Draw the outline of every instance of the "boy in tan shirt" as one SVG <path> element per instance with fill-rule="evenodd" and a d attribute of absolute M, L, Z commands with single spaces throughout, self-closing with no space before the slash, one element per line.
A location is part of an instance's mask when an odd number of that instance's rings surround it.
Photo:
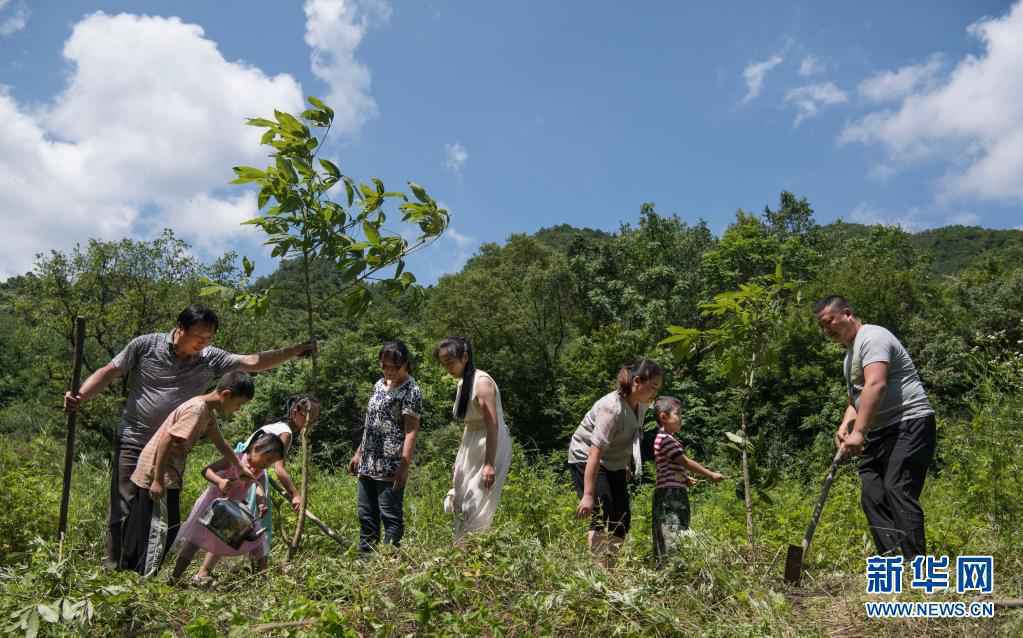
<path fill-rule="evenodd" d="M 136 489 L 122 533 L 120 568 L 134 570 L 144 576 L 151 576 L 158 570 L 168 547 L 172 545 L 180 524 L 180 497 L 187 456 L 196 442 L 204 436 L 208 437 L 227 461 L 238 466 L 242 475 L 249 475 L 220 433 L 217 422 L 217 414 L 230 415 L 254 396 L 254 385 L 250 376 L 243 372 L 230 372 L 223 377 L 215 390 L 184 402 L 171 413 L 143 449 L 131 480 Z"/>

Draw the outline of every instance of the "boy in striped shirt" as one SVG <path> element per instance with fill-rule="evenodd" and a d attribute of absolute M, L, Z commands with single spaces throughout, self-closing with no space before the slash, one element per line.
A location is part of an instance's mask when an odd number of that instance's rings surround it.
<path fill-rule="evenodd" d="M 657 569 L 663 567 L 669 555 L 673 553 L 679 535 L 689 527 L 690 513 L 688 486 L 696 482 L 689 476 L 687 471 L 699 474 L 715 482 L 719 482 L 724 478 L 720 473 L 709 470 L 699 463 L 686 457 L 682 443 L 674 436 L 681 429 L 681 400 L 670 396 L 660 396 L 652 406 L 659 428 L 654 443 L 654 453 L 657 475 L 653 499 L 652 525 L 655 557 Z"/>

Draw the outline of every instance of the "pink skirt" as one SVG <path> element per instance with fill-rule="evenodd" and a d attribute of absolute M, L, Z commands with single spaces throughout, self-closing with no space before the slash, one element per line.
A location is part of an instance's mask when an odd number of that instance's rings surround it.
<path fill-rule="evenodd" d="M 219 556 L 233 556 L 248 555 L 254 558 L 265 558 L 269 552 L 269 545 L 266 534 L 262 534 L 259 538 L 253 541 L 246 541 L 236 550 L 222 541 L 199 522 L 199 519 L 213 501 L 221 496 L 219 488 L 211 484 L 194 505 L 188 518 L 182 526 L 177 537 L 185 541 L 190 542 L 212 554 Z M 226 496 L 239 500 L 244 500 L 245 494 L 251 481 L 236 483 Z M 259 530 L 261 526 L 257 517 L 254 529 Z"/>

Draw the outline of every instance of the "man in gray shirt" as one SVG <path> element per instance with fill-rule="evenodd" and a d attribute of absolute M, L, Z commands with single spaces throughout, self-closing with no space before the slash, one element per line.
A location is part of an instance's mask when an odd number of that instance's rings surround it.
<path fill-rule="evenodd" d="M 897 338 L 885 328 L 860 322 L 846 299 L 832 294 L 813 306 L 819 326 L 827 336 L 847 348 L 843 369 L 848 391 L 848 401 L 844 416 L 835 436 L 836 445 L 846 457 L 862 454 L 859 470 L 861 482 L 861 503 L 873 536 L 878 554 L 900 554 L 908 560 L 925 553 L 924 513 L 919 498 L 936 445 L 935 415 L 911 358 Z"/>
<path fill-rule="evenodd" d="M 179 314 L 175 328 L 170 333 L 154 333 L 136 337 L 105 366 L 97 370 L 85 380 L 76 396 L 65 393 L 65 410 L 76 410 L 81 403 L 99 394 L 112 382 L 123 374 L 128 374 L 128 394 L 115 437 L 115 461 L 112 467 L 112 474 L 105 563 L 113 567 L 119 561 L 122 523 L 130 510 L 130 501 L 135 492 L 130 481 L 141 451 L 169 414 L 182 403 L 205 392 L 216 378 L 232 371 L 256 372 L 270 369 L 295 357 L 315 351 L 315 343 L 303 343 L 278 350 L 246 355 L 237 355 L 209 345 L 219 326 L 219 319 L 212 310 L 200 305 L 190 305 Z"/>

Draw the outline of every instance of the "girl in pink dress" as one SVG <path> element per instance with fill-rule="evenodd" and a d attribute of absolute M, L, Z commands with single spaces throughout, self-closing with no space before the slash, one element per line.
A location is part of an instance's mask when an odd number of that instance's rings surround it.
<path fill-rule="evenodd" d="M 281 437 L 261 430 L 251 437 L 246 451 L 238 456 L 241 462 L 257 480 L 241 477 L 239 470 L 222 459 L 204 467 L 203 475 L 211 484 L 194 505 L 188 518 L 179 531 L 178 540 L 181 547 L 171 579 L 173 581 L 180 579 L 198 550 L 202 549 L 216 556 L 227 556 L 250 555 L 255 570 L 266 569 L 269 544 L 265 534 L 261 534 L 254 540 L 246 540 L 236 549 L 226 544 L 198 521 L 216 499 L 222 497 L 244 502 L 249 487 L 254 484 L 256 488 L 256 512 L 252 512 L 257 532 L 261 529 L 259 519 L 266 510 L 266 496 L 262 481 L 265 469 L 284 457 L 284 446 Z M 207 584 L 211 579 L 208 566 L 204 563 L 193 580 L 197 584 Z"/>

